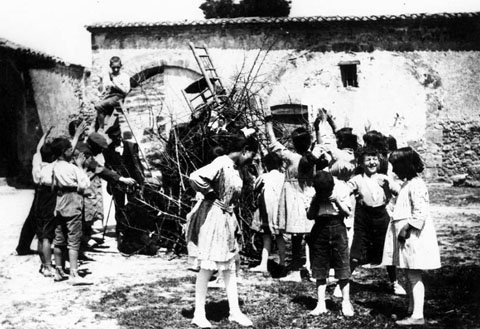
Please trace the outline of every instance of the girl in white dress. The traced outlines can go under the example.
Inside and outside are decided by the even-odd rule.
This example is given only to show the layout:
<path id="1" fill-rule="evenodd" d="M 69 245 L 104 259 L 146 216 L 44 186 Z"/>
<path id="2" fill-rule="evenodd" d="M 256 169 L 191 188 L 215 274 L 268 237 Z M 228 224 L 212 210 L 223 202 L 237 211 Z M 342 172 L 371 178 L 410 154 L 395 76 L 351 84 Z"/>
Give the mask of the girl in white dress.
<path id="1" fill-rule="evenodd" d="M 408 283 L 409 306 L 408 310 L 410 317 L 397 321 L 397 325 L 406 326 L 425 324 L 423 311 L 424 305 L 425 288 L 422 279 L 422 270 L 436 269 L 441 267 L 439 249 L 434 225 L 429 214 L 429 199 L 428 192 L 425 182 L 417 175 L 425 169 L 423 163 L 418 153 L 408 146 L 394 151 L 390 156 L 389 160 L 393 167 L 393 171 L 403 182 L 395 204 L 392 218 L 386 234 L 382 265 L 392 265 L 405 270 Z"/>
<path id="2" fill-rule="evenodd" d="M 247 138 L 243 135 L 232 136 L 231 141 L 226 149 L 226 154 L 216 158 L 209 164 L 190 174 L 190 181 L 194 190 L 203 194 L 204 198 L 189 215 L 186 231 L 186 236 L 189 259 L 199 271 L 197 276 L 195 294 L 195 310 L 192 323 L 202 328 L 211 328 L 211 323 L 207 320 L 205 312 L 205 303 L 208 284 L 210 277 L 215 270 L 222 272 L 229 304 L 230 313 L 229 320 L 248 327 L 253 325 L 246 315 L 239 308 L 235 260 L 239 250 L 235 234 L 239 227 L 234 211 L 234 207 L 239 199 L 243 183 L 240 173 L 241 168 L 251 162 L 258 149 L 258 142 L 252 137 Z"/>

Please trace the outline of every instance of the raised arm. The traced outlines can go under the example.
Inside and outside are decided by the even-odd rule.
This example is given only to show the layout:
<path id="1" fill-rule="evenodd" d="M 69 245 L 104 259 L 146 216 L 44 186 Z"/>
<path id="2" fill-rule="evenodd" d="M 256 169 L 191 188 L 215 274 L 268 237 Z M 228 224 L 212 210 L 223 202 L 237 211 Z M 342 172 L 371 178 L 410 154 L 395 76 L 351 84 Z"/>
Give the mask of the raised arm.
<path id="1" fill-rule="evenodd" d="M 271 144 L 272 144 L 277 142 L 277 139 L 275 135 L 273 127 L 272 118 L 271 114 L 267 116 L 265 116 L 266 126 L 266 130 L 268 138 Z"/>
<path id="2" fill-rule="evenodd" d="M 72 141 L 72 153 L 74 152 L 78 143 L 78 141 L 80 137 L 86 130 L 88 125 L 87 124 L 85 121 L 82 121 L 76 129 L 75 134 Z"/>
<path id="3" fill-rule="evenodd" d="M 43 136 L 42 136 L 37 145 L 36 151 L 38 154 L 45 143 L 46 138 L 47 138 L 51 131 L 54 127 L 55 126 L 51 126 Z"/>

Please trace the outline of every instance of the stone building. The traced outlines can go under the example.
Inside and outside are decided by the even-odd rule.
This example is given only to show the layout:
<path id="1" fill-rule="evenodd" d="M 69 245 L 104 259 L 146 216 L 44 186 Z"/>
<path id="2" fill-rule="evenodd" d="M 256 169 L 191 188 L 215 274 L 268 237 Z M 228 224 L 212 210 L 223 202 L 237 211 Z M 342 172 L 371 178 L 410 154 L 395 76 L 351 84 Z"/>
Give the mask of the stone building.
<path id="1" fill-rule="evenodd" d="M 125 71 L 135 78 L 136 86 L 126 98 L 127 116 L 136 136 L 141 136 L 151 128 L 168 132 L 170 124 L 188 121 L 190 113 L 180 91 L 201 75 L 188 43 L 207 46 L 225 86 L 231 89 L 238 79 L 255 79 L 254 86 L 262 107 L 295 104 L 308 107 L 311 115 L 321 106 L 333 113 L 339 126 L 351 126 L 360 137 L 367 127 L 395 136 L 400 146 L 412 145 L 425 157 L 427 167 L 426 176 L 429 181 L 449 180 L 452 175 L 475 170 L 480 164 L 480 13 L 447 14 L 356 17 L 315 17 L 218 19 L 194 21 L 144 23 L 99 23 L 86 27 L 91 32 L 93 57 L 92 76 L 88 83 L 86 97 L 94 100 L 102 71 L 107 68 L 109 58 L 114 55 L 122 57 Z"/>
<path id="2" fill-rule="evenodd" d="M 66 134 L 68 117 L 77 114 L 82 106 L 84 90 L 84 77 L 85 71 L 82 66 L 68 64 L 58 58 L 19 45 L 5 39 L 0 38 L 0 160 L 0 175 L 3 183 L 7 177 L 10 184 L 29 184 L 31 180 L 31 161 L 39 139 L 50 126 L 55 125 L 52 135 Z"/>

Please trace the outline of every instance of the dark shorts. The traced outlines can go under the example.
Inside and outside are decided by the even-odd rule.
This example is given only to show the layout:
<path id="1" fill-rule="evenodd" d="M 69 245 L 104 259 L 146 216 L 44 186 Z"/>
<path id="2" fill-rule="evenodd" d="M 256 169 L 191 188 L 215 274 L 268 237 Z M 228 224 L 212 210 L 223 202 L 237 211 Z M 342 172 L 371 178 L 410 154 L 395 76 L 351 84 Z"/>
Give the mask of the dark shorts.
<path id="1" fill-rule="evenodd" d="M 55 210 L 57 194 L 56 191 L 52 191 L 51 187 L 43 186 L 39 186 L 37 189 L 37 196 L 35 200 L 35 207 L 36 229 L 37 239 L 48 239 L 52 240 L 55 236 L 55 230 L 56 224 L 54 212 Z"/>
<path id="2" fill-rule="evenodd" d="M 346 228 L 343 222 L 343 218 L 339 216 L 333 217 L 323 217 L 316 220 L 308 240 L 310 251 L 310 256 L 312 277 L 318 280 L 324 280 L 328 278 L 330 268 L 335 269 L 335 277 L 340 280 L 350 279 L 350 266 L 349 259 L 348 240 Z"/>
<path id="3" fill-rule="evenodd" d="M 82 234 L 82 218 L 81 214 L 70 217 L 57 216 L 56 220 L 55 237 L 54 242 L 55 246 L 67 246 L 69 250 L 79 250 L 81 242 Z"/>
<path id="4" fill-rule="evenodd" d="M 390 218 L 385 206 L 377 207 L 374 208 L 362 205 L 357 203 L 354 220 L 354 231 L 353 240 L 350 252 L 350 258 L 358 261 L 358 264 L 380 264 L 382 260 L 385 238 Z"/>

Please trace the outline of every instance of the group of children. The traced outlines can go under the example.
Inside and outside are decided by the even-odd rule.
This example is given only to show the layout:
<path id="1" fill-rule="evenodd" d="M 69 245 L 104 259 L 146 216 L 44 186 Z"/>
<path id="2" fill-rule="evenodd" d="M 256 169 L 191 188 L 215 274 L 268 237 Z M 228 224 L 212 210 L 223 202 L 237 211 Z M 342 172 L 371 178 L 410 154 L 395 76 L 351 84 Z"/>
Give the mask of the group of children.
<path id="1" fill-rule="evenodd" d="M 79 257 L 84 250 L 86 241 L 90 239 L 92 221 L 86 219 L 89 199 L 99 192 L 91 188 L 91 181 L 97 177 L 113 182 L 126 185 L 132 185 L 136 183 L 134 179 L 129 177 L 124 177 L 100 164 L 95 158 L 108 147 L 106 137 L 94 131 L 86 136 L 87 124 L 77 120 L 70 123 L 69 128 L 71 134 L 70 138 L 66 137 L 47 138 L 53 128 L 49 129 L 39 142 L 32 164 L 33 179 L 36 186 L 33 207 L 38 243 L 38 251 L 41 262 L 40 273 L 46 277 L 53 277 L 55 282 L 67 280 L 71 285 L 84 285 L 92 283 L 78 273 Z M 54 267 L 52 261 L 52 244 L 54 256 Z M 64 267 L 67 259 L 71 267 Z"/>
<path id="2" fill-rule="evenodd" d="M 423 324 L 424 287 L 422 281 L 421 270 L 440 268 L 439 250 L 434 227 L 428 213 L 428 192 L 425 184 L 419 176 L 424 167 L 420 156 L 410 147 L 396 149 L 396 143 L 393 137 L 386 137 L 375 131 L 369 131 L 363 137 L 364 145 L 357 148 L 357 138 L 348 127 L 335 132 L 335 126 L 328 123 L 326 110 L 321 109 L 314 125 L 316 142 L 312 143 L 311 133 L 304 128 L 298 128 L 290 134 L 294 151 L 279 143 L 274 134 L 271 116 L 267 115 L 267 131 L 270 141 L 270 152 L 262 160 L 267 171 L 258 177 L 255 185 L 259 193 L 257 210 L 251 227 L 263 233 L 263 247 L 260 265 L 250 270 L 267 272 L 268 258 L 272 248 L 272 237 L 277 243 L 280 264 L 285 269 L 285 244 L 283 233 L 291 234 L 292 252 L 291 273 L 282 280 L 300 281 L 301 253 L 299 252 L 303 236 L 306 236 L 306 267 L 317 286 L 318 302 L 311 315 L 318 315 L 326 312 L 325 295 L 330 269 L 334 269 L 338 283 L 333 295 L 342 298 L 342 311 L 345 316 L 354 316 L 354 309 L 350 301 L 349 284 L 350 276 L 357 266 L 364 264 L 386 265 L 393 292 L 400 295 L 409 294 L 409 318 L 397 321 L 397 325 L 414 325 Z M 397 280 L 396 268 L 404 269 L 407 283 L 407 293 Z"/>
<path id="3" fill-rule="evenodd" d="M 75 162 L 71 162 L 73 149 L 76 145 L 80 136 L 86 127 L 82 126 L 76 132 L 72 141 L 65 137 L 58 137 L 49 142 L 45 142 L 52 128 L 42 137 L 37 147 L 37 151 L 34 156 L 32 169 L 33 179 L 36 185 L 34 201 L 34 210 L 37 227 L 38 249 L 41 262 L 40 273 L 47 277 L 53 277 L 55 281 L 62 281 L 70 278 L 69 282 L 74 285 L 89 284 L 78 272 L 78 259 L 82 234 L 82 220 L 83 194 L 90 185 L 90 179 L 86 172 L 82 169 L 86 159 L 83 154 L 75 158 Z M 65 262 L 67 255 L 70 264 L 69 275 L 66 274 Z M 52 264 L 52 242 L 54 246 L 55 268 Z"/>

